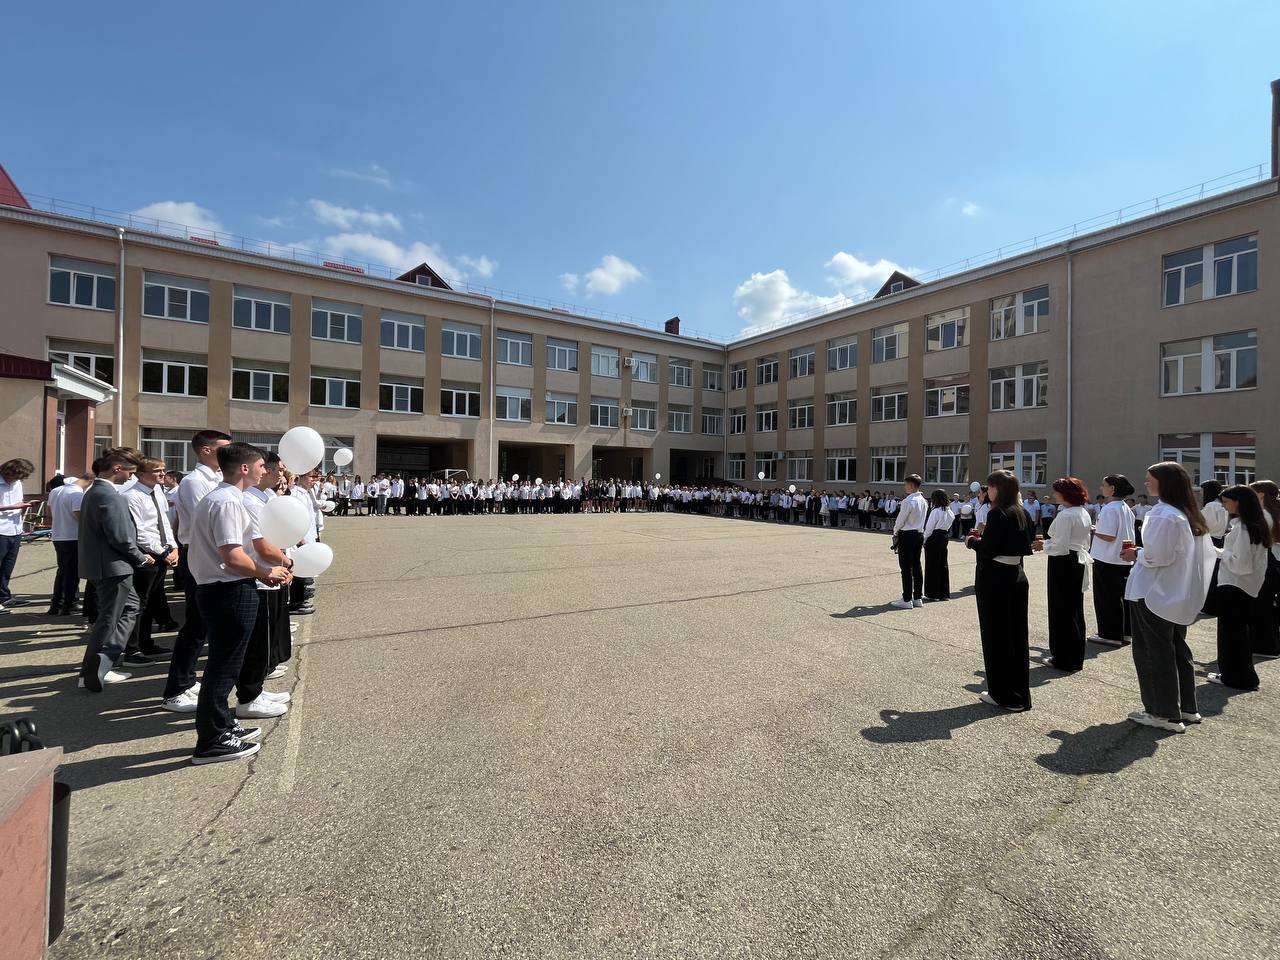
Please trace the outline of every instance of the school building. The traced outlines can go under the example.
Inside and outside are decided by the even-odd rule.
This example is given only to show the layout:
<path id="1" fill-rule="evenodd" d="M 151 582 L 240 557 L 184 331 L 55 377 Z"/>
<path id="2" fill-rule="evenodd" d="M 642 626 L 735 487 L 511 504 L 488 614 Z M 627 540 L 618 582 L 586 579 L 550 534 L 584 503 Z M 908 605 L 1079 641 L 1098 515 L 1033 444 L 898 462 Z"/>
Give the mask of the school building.
<path id="1" fill-rule="evenodd" d="M 120 442 L 163 457 L 177 470 L 194 467 L 187 439 L 207 426 L 270 448 L 291 425 L 308 424 L 324 435 L 329 452 L 346 445 L 355 451 L 354 472 L 466 470 L 475 478 L 507 476 L 646 478 L 786 482 L 842 489 L 893 486 L 910 472 L 951 491 L 1004 466 L 1040 489 L 1065 473 L 1080 476 L 1094 489 L 1104 473 L 1122 472 L 1137 480 L 1154 459 L 1179 459 L 1197 477 L 1244 483 L 1280 464 L 1280 429 L 1269 421 L 1279 404 L 1280 331 L 1280 85 L 1272 84 L 1270 171 L 1241 185 L 1083 231 L 926 282 L 895 273 L 873 299 L 727 344 L 681 334 L 678 317 L 656 330 L 450 288 L 427 263 L 399 276 L 377 276 L 341 261 L 78 209 L 31 204 L 0 169 L 0 458 L 27 456 L 44 476 L 83 469 L 96 450 Z"/>

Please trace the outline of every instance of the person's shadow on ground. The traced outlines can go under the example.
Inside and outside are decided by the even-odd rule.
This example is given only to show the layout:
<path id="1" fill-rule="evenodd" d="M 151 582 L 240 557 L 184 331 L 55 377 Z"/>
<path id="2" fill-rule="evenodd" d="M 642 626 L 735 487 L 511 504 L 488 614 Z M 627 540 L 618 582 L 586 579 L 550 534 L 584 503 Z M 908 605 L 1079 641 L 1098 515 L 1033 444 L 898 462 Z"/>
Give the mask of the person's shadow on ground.
<path id="1" fill-rule="evenodd" d="M 1004 712 L 983 702 L 975 702 L 957 706 L 927 711 L 901 711 L 888 708 L 879 712 L 883 726 L 865 728 L 861 732 L 862 736 L 870 742 L 879 744 L 910 743 L 952 739 L 953 732 L 974 723 L 1000 716 Z"/>
<path id="2" fill-rule="evenodd" d="M 1077 776 L 1105 774 L 1115 774 L 1139 760 L 1153 756 L 1160 741 L 1176 734 L 1138 725 L 1126 719 L 1117 722 L 1096 724 L 1074 734 L 1059 730 L 1048 732 L 1047 737 L 1060 742 L 1055 752 L 1044 754 L 1036 758 L 1037 764 L 1052 772 Z"/>

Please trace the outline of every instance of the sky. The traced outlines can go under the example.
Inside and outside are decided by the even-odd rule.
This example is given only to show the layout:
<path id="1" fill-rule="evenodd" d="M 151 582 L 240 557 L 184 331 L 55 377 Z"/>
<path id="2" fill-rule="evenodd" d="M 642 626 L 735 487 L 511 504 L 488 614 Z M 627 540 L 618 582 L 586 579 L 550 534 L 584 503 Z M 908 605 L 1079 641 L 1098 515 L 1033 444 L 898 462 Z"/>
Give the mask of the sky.
<path id="1" fill-rule="evenodd" d="M 1270 80 L 1280 77 L 1280 3 L 1021 3 L 687 2 L 336 2 L 180 4 L 10 0 L 0 35 L 0 77 L 7 96 L 0 159 L 22 190 L 401 268 L 426 260 L 447 278 L 659 322 L 678 313 L 687 332 L 730 338 L 875 290 L 893 268 L 921 272 L 1269 160 Z"/>

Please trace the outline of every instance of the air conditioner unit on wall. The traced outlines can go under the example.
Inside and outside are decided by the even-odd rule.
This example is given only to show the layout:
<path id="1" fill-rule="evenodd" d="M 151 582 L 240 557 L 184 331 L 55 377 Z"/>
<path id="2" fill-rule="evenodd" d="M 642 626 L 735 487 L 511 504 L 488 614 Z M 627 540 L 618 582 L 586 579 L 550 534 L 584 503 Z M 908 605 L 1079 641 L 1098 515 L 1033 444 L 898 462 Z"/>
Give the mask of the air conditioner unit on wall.
<path id="1" fill-rule="evenodd" d="M 634 358 L 628 356 L 623 359 L 623 364 L 624 368 L 634 368 Z"/>
<path id="2" fill-rule="evenodd" d="M 622 409 L 622 413 L 623 417 L 630 419 L 633 415 L 633 408 L 627 407 Z"/>

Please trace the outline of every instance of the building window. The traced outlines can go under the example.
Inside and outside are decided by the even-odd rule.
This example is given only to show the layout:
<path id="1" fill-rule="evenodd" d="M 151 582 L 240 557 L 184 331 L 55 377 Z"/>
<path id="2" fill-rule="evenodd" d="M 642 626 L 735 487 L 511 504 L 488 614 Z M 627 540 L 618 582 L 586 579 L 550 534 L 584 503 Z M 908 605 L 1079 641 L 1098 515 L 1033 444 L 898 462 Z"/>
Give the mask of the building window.
<path id="1" fill-rule="evenodd" d="M 206 397 L 208 369 L 206 364 L 169 360 L 149 359 L 144 355 L 142 366 L 142 392 L 175 396 Z"/>
<path id="2" fill-rule="evenodd" d="M 967 373 L 953 376 L 926 380 L 924 385 L 925 417 L 940 417 L 961 415 L 969 412 L 970 387 Z"/>
<path id="3" fill-rule="evenodd" d="M 141 431 L 141 448 L 144 455 L 165 461 L 168 471 L 186 473 L 196 468 L 198 462 L 190 442 L 193 432 L 144 427 Z M 111 438 L 107 437 L 105 447 L 113 445 Z M 95 457 L 103 453 L 95 446 Z"/>
<path id="4" fill-rule="evenodd" d="M 769 357 L 758 360 L 756 364 L 757 385 L 764 385 L 778 382 L 778 361 L 776 357 Z"/>
<path id="5" fill-rule="evenodd" d="M 827 426 L 850 425 L 856 423 L 856 407 L 857 403 L 855 394 L 851 392 L 841 392 L 837 393 L 827 394 L 826 402 L 827 406 Z"/>
<path id="6" fill-rule="evenodd" d="M 671 404 L 668 407 L 668 431 L 674 433 L 692 433 L 692 411 L 690 406 Z"/>
<path id="7" fill-rule="evenodd" d="M 703 390 L 723 391 L 723 368 L 719 365 L 704 364 L 702 369 L 703 375 Z"/>
<path id="8" fill-rule="evenodd" d="M 799 481 L 812 482 L 812 452 L 808 450 L 792 451 L 787 453 L 787 461 L 786 476 L 788 481 Z"/>
<path id="9" fill-rule="evenodd" d="M 528 334 L 508 331 L 498 330 L 496 334 L 497 363 L 525 366 L 533 366 L 533 355 L 532 336 Z"/>
<path id="10" fill-rule="evenodd" d="M 635 402 L 631 408 L 631 429 L 646 431 L 656 431 L 657 427 L 656 405 L 646 402 Z"/>
<path id="11" fill-rule="evenodd" d="M 1191 476 L 1194 485 L 1201 485 L 1203 477 L 1203 465 L 1209 463 L 1213 478 L 1226 485 L 1254 483 L 1257 478 L 1256 467 L 1256 434 L 1251 431 L 1238 431 L 1164 435 L 1160 437 L 1160 458 L 1181 463 Z"/>
<path id="12" fill-rule="evenodd" d="M 93 309 L 115 310 L 116 282 L 114 268 L 108 265 L 51 255 L 49 279 L 49 303 Z"/>
<path id="13" fill-rule="evenodd" d="M 1050 308 L 1049 289 L 1046 285 L 1029 290 L 997 298 L 991 299 L 991 340 L 998 340 L 1036 333 L 1045 329 Z"/>
<path id="14" fill-rule="evenodd" d="M 727 461 L 727 479 L 741 481 L 745 479 L 745 466 L 746 458 L 745 453 L 729 453 Z"/>
<path id="15" fill-rule="evenodd" d="M 701 432 L 705 435 L 720 436 L 723 431 L 723 419 L 722 410 L 718 408 L 704 408 L 702 414 Z"/>
<path id="16" fill-rule="evenodd" d="M 551 339 L 547 341 L 547 369 L 575 372 L 578 371 L 578 347 L 577 342 Z"/>
<path id="17" fill-rule="evenodd" d="M 889 446 L 887 447 L 873 447 L 871 451 L 872 468 L 871 483 L 901 483 L 906 478 L 906 446 Z"/>
<path id="18" fill-rule="evenodd" d="M 379 383 L 379 407 L 381 411 L 406 414 L 422 414 L 424 405 L 424 387 L 402 383 L 384 383 Z"/>
<path id="19" fill-rule="evenodd" d="M 926 350 L 932 352 L 966 346 L 968 342 L 967 335 L 968 308 L 964 307 L 929 315 L 926 319 Z"/>
<path id="20" fill-rule="evenodd" d="M 48 350 L 48 359 L 53 362 L 65 364 L 92 376 L 106 384 L 113 384 L 114 366 L 114 360 L 113 356 L 70 350 L 52 350 Z"/>
<path id="21" fill-rule="evenodd" d="M 328 340 L 358 344 L 362 342 L 362 318 L 359 313 L 341 309 L 324 307 L 312 308 L 312 335 L 314 339 Z"/>
<path id="22" fill-rule="evenodd" d="M 828 371 L 834 371 L 857 367 L 857 337 L 852 337 L 844 340 L 830 342 L 827 349 Z"/>
<path id="23" fill-rule="evenodd" d="M 563 425 L 576 425 L 578 421 L 577 410 L 577 397 L 573 394 L 547 392 L 546 397 L 546 405 L 545 422 Z"/>
<path id="24" fill-rule="evenodd" d="M 287 294 L 256 290 L 236 286 L 233 292 L 233 324 L 236 328 L 286 334 L 291 333 L 291 300 Z"/>
<path id="25" fill-rule="evenodd" d="M 878 328 L 873 331 L 873 363 L 880 363 L 908 356 L 908 324 L 904 322 L 893 325 Z"/>
<path id="26" fill-rule="evenodd" d="M 482 356 L 481 337 L 480 327 L 450 322 L 446 322 L 442 329 L 442 355 L 446 357 L 480 360 Z"/>
<path id="27" fill-rule="evenodd" d="M 380 322 L 380 345 L 386 348 L 425 353 L 425 320 L 420 317 L 383 310 Z"/>
<path id="28" fill-rule="evenodd" d="M 808 429 L 813 427 L 813 401 L 811 397 L 806 399 L 794 399 L 789 401 L 789 429 Z"/>
<path id="29" fill-rule="evenodd" d="M 1022 486 L 1042 486 L 1046 485 L 1047 469 L 1047 445 L 1045 440 L 996 441 L 990 444 L 990 456 L 989 465 L 992 472 L 1002 469 L 1012 472 Z"/>
<path id="30" fill-rule="evenodd" d="M 1214 244 L 1213 254 L 1214 276 L 1214 296 L 1219 297 L 1257 290 L 1258 266 L 1257 235 L 1252 235 Z"/>
<path id="31" fill-rule="evenodd" d="M 310 404 L 314 406 L 348 408 L 360 408 L 361 384 L 359 380 L 332 376 L 313 376 L 310 381 Z"/>
<path id="32" fill-rule="evenodd" d="M 738 435 L 746 433 L 746 419 L 747 413 L 744 407 L 730 409 L 729 424 L 729 435 Z"/>
<path id="33" fill-rule="evenodd" d="M 268 370 L 232 367 L 232 399 L 256 402 L 287 403 L 289 399 L 289 373 Z"/>
<path id="34" fill-rule="evenodd" d="M 658 383 L 658 363 L 656 355 L 643 353 L 633 353 L 631 359 L 633 381 L 652 383 Z"/>
<path id="35" fill-rule="evenodd" d="M 1046 361 L 1006 367 L 994 368 L 989 371 L 991 406 L 991 411 L 997 411 L 1048 406 L 1048 374 Z"/>
<path id="36" fill-rule="evenodd" d="M 908 396 L 905 385 L 897 385 L 872 388 L 872 399 L 871 422 L 877 422 L 903 420 L 907 419 L 907 400 Z"/>
<path id="37" fill-rule="evenodd" d="M 776 404 L 756 405 L 756 432 L 777 432 L 778 413 Z"/>
<path id="38" fill-rule="evenodd" d="M 592 365 L 591 372 L 593 376 L 610 377 L 615 378 L 619 377 L 619 354 L 618 349 L 593 345 L 591 360 Z"/>
<path id="39" fill-rule="evenodd" d="M 619 408 L 617 400 L 612 398 L 592 397 L 590 403 L 590 425 L 594 427 L 615 428 L 619 427 Z"/>
<path id="40" fill-rule="evenodd" d="M 469 418 L 480 418 L 480 393 L 478 388 L 470 385 L 446 384 L 441 387 L 441 415 L 445 416 Z"/>
<path id="41" fill-rule="evenodd" d="M 853 448 L 839 448 L 826 451 L 826 481 L 831 482 L 841 482 L 854 483 L 856 478 L 856 457 Z"/>
<path id="42" fill-rule="evenodd" d="M 164 275 L 147 271 L 144 275 L 143 313 L 148 316 L 176 320 L 209 323 L 209 300 L 208 285 L 206 281 Z"/>
<path id="43" fill-rule="evenodd" d="M 495 418 L 499 420 L 527 422 L 531 422 L 531 391 L 525 388 L 498 386 L 495 392 Z"/>
<path id="44" fill-rule="evenodd" d="M 741 363 L 731 365 L 730 372 L 730 390 L 741 390 L 746 388 L 747 382 L 747 370 L 746 365 Z"/>
<path id="45" fill-rule="evenodd" d="M 1255 329 L 1183 341 L 1161 344 L 1162 395 L 1172 396 L 1206 392 L 1221 392 L 1257 388 L 1257 333 Z"/>
<path id="46" fill-rule="evenodd" d="M 816 346 L 811 345 L 792 349 L 789 353 L 789 379 L 796 379 L 814 375 Z"/>
<path id="47" fill-rule="evenodd" d="M 755 475 L 758 479 L 762 473 L 764 481 L 773 481 L 777 479 L 777 471 L 776 467 L 777 461 L 770 452 L 763 454 L 756 454 L 754 459 L 755 467 Z"/>
<path id="48" fill-rule="evenodd" d="M 968 443 L 926 445 L 924 452 L 924 479 L 927 483 L 950 484 L 961 484 L 969 482 L 968 462 Z"/>
<path id="49" fill-rule="evenodd" d="M 690 361 L 681 359 L 670 358 L 668 362 L 669 385 L 680 387 L 692 387 L 693 379 L 692 366 Z"/>

